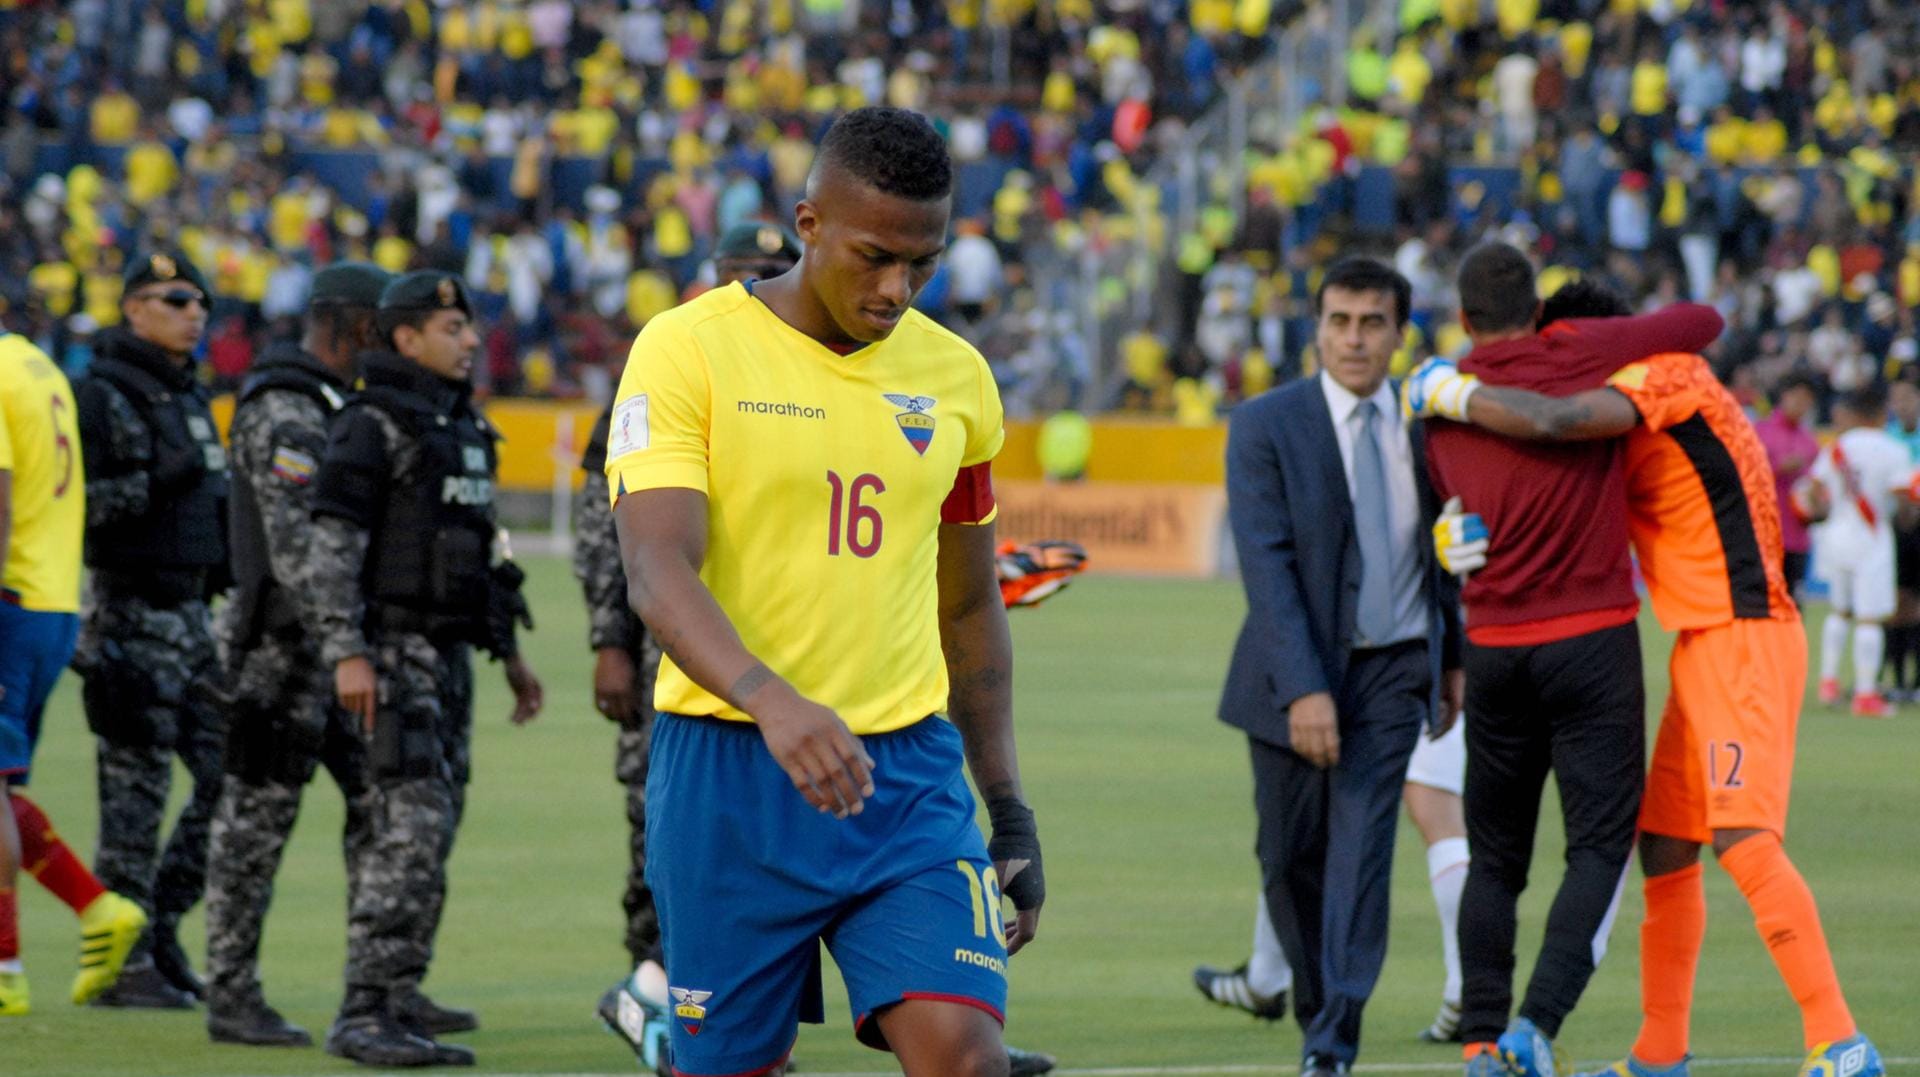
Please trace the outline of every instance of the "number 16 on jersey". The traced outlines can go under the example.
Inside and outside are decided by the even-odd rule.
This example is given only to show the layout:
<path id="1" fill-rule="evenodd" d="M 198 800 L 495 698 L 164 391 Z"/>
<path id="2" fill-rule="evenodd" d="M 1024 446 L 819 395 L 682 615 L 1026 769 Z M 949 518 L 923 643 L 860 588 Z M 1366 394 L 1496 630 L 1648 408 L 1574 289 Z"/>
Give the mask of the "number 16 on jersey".
<path id="1" fill-rule="evenodd" d="M 830 487 L 828 546 L 828 556 L 840 556 L 843 543 L 848 551 L 860 558 L 869 558 L 879 551 L 883 538 L 884 523 L 879 509 L 863 499 L 885 493 L 885 483 L 877 476 L 870 473 L 860 474 L 849 483 L 837 472 L 827 471 L 827 480 Z"/>

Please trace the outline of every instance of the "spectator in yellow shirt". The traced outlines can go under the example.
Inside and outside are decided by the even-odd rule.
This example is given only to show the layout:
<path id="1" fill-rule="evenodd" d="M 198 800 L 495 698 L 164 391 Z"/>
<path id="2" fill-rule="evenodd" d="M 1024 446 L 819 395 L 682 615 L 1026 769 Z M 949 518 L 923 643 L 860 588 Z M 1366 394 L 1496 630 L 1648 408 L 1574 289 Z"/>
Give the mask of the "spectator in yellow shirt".
<path id="1" fill-rule="evenodd" d="M 125 190 L 128 201 L 136 207 L 143 209 L 175 189 L 179 178 L 179 166 L 171 150 L 153 138 L 150 129 L 143 140 L 131 147 L 124 161 L 126 181 Z"/>
<path id="2" fill-rule="evenodd" d="M 106 90 L 93 100 L 89 112 L 89 123 L 92 140 L 98 145 L 117 146 L 130 142 L 138 134 L 140 119 L 140 107 L 136 100 L 115 83 L 109 82 Z"/>

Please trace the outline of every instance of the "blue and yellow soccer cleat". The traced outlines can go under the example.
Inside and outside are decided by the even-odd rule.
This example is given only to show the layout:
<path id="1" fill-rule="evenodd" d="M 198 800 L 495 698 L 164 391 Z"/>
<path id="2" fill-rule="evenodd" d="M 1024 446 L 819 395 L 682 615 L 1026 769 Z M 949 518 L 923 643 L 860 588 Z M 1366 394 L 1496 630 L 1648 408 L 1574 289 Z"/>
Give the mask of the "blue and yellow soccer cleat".
<path id="1" fill-rule="evenodd" d="M 1528 1018 L 1515 1018 L 1498 1041 L 1496 1048 L 1511 1077 L 1557 1077 L 1552 1045 Z"/>
<path id="2" fill-rule="evenodd" d="M 1845 1040 L 1817 1045 L 1810 1053 L 1799 1072 L 1799 1077 L 1884 1077 L 1885 1069 L 1877 1048 L 1863 1034 L 1857 1033 Z"/>
<path id="3" fill-rule="evenodd" d="M 0 972 L 0 1017 L 11 1016 L 24 1016 L 30 1012 L 30 1003 L 28 983 L 24 972 Z"/>
<path id="4" fill-rule="evenodd" d="M 604 1026 L 627 1044 L 644 1070 L 664 1077 L 671 1074 L 668 1021 L 665 1009 L 645 998 L 635 985 L 633 977 L 628 977 L 604 992 L 596 1011 Z"/>
<path id="5" fill-rule="evenodd" d="M 1688 1063 L 1691 1056 L 1684 1057 L 1680 1061 L 1664 1066 L 1654 1066 L 1640 1061 L 1630 1054 L 1626 1059 L 1614 1063 L 1602 1069 L 1578 1073 L 1574 1077 L 1689 1077 Z"/>
<path id="6" fill-rule="evenodd" d="M 110 890 L 93 900 L 81 913 L 80 921 L 82 937 L 78 972 L 73 983 L 71 997 L 74 1004 L 83 1005 L 93 1000 L 117 982 L 127 957 L 147 924 L 147 915 L 136 903 Z"/>

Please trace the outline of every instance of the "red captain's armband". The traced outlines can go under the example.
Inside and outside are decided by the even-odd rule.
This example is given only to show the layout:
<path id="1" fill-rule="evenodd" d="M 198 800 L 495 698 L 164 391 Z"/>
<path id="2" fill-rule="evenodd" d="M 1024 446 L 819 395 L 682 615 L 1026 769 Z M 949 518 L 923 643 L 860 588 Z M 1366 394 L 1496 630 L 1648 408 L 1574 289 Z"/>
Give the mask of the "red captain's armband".
<path id="1" fill-rule="evenodd" d="M 993 515 L 996 505 L 992 488 L 990 461 L 959 469 L 951 491 L 941 506 L 941 522 L 945 524 L 981 524 Z"/>

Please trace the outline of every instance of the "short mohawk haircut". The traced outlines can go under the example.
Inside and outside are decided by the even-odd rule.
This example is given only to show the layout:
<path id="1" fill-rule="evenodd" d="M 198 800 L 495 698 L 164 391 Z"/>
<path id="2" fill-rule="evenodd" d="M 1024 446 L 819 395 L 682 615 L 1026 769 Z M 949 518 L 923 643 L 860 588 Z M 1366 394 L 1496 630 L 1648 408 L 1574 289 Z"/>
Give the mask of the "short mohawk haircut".
<path id="1" fill-rule="evenodd" d="M 949 196 L 953 188 L 953 169 L 946 142 L 924 116 L 910 110 L 888 107 L 866 107 L 849 112 L 836 121 L 824 136 L 819 149 L 819 163 L 839 168 L 882 193 L 914 201 L 931 201 Z"/>

